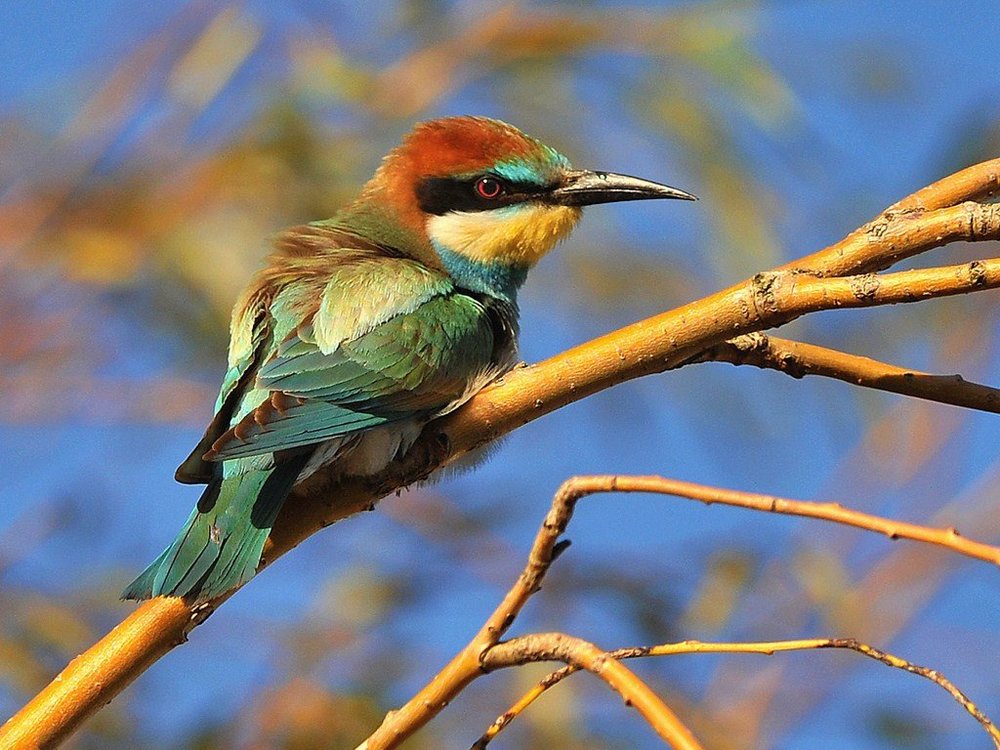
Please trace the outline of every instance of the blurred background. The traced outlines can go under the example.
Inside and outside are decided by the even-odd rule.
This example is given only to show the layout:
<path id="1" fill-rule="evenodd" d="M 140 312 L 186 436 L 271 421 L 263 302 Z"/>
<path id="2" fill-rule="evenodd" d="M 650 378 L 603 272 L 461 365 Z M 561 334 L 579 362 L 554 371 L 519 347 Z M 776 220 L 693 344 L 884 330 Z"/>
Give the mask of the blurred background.
<path id="1" fill-rule="evenodd" d="M 1000 55 L 995 0 L 893 4 L 846 0 L 767 2 L 498 2 L 281 0 L 132 2 L 44 0 L 0 5 L 0 716 L 8 715 L 133 607 L 116 600 L 121 587 L 171 540 L 199 494 L 171 478 L 207 422 L 224 366 L 228 309 L 280 228 L 333 214 L 416 120 L 459 112 L 499 116 L 560 149 L 579 166 L 637 174 L 695 191 L 699 204 L 632 204 L 591 208 L 573 239 L 541 263 L 522 292 L 523 358 L 534 361 L 832 242 L 915 188 L 1000 151 Z M 986 542 L 1000 540 L 999 419 L 822 381 L 704 363 L 616 388 L 520 429 L 476 470 L 386 499 L 376 511 L 326 529 L 266 571 L 66 744 L 75 748 L 349 748 L 428 679 L 479 626 L 518 571 L 554 490 L 568 475 L 600 472 L 650 473 L 795 497 L 837 500 L 878 514 L 957 528 Z M 1000 593 L 994 569 L 940 551 L 821 524 L 652 497 L 607 497 L 586 501 L 569 531 L 574 543 L 514 630 L 561 629 L 611 648 L 687 638 L 736 640 L 851 635 L 941 670 L 1000 720 Z M 633 664 L 715 750 L 754 748 L 985 748 L 990 743 L 977 724 L 933 684 L 849 653 L 813 652 L 775 656 L 685 656 Z M 912 367 L 1000 384 L 996 295 L 983 294 L 900 308 L 814 315 L 788 328 L 794 336 Z M 654 735 L 598 682 L 580 674 L 549 693 L 495 742 L 498 748 L 624 748 L 657 746 Z M 465 747 L 546 669 L 540 666 L 494 675 L 476 684 L 406 747 Z M 924 264 L 998 255 L 997 245 L 951 246 L 917 262 Z"/>

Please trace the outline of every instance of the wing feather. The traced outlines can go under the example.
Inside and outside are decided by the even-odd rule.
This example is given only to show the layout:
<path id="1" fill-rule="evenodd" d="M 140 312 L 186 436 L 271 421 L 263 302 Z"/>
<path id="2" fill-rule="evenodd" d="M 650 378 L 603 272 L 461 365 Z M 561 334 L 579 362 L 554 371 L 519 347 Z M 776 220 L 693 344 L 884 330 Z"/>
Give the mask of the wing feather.
<path id="1" fill-rule="evenodd" d="M 256 387 L 273 393 L 216 441 L 206 457 L 215 460 L 250 456 L 300 447 L 388 423 L 414 418 L 427 418 L 447 410 L 468 394 L 470 385 L 507 367 L 494 361 L 495 331 L 488 309 L 472 297 L 454 290 L 431 296 L 409 311 L 386 319 L 353 339 L 340 341 L 334 351 L 324 352 L 320 335 L 313 344 L 307 340 L 317 324 L 299 328 L 293 335 L 296 340 L 283 342 L 273 357 L 258 370 Z"/>

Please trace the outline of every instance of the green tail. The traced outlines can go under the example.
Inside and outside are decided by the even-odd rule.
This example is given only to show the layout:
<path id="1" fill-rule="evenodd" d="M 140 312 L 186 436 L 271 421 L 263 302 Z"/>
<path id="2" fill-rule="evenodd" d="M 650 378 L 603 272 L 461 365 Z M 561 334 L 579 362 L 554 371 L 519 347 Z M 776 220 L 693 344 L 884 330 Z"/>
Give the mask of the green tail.
<path id="1" fill-rule="evenodd" d="M 208 600 L 223 594 L 245 583 L 255 574 L 265 543 L 278 512 L 308 457 L 307 454 L 283 462 L 273 469 L 250 471 L 227 478 L 217 477 L 210 482 L 181 532 L 171 545 L 125 589 L 122 598 L 139 600 L 160 596 L 194 597 L 194 601 Z"/>

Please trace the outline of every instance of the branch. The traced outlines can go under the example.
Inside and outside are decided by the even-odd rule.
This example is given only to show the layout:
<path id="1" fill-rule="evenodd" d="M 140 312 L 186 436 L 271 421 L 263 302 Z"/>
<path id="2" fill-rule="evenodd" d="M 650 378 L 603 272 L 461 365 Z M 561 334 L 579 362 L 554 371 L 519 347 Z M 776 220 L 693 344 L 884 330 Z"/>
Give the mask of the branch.
<path id="1" fill-rule="evenodd" d="M 879 533 L 893 540 L 907 539 L 941 547 L 965 556 L 984 561 L 1000 567 L 1000 547 L 965 538 L 954 528 L 939 529 L 890 519 L 847 508 L 837 503 L 794 500 L 770 495 L 719 488 L 658 476 L 595 475 L 574 477 L 566 481 L 559 492 L 577 498 L 598 493 L 623 492 L 642 492 L 674 496 L 698 501 L 708 505 L 717 504 L 779 514 L 818 519 Z"/>
<path id="2" fill-rule="evenodd" d="M 951 176 L 903 201 L 870 224 L 829 248 L 690 304 L 631 325 L 563 353 L 533 367 L 516 370 L 448 416 L 429 424 L 409 454 L 375 478 L 341 480 L 327 472 L 318 472 L 296 489 L 280 517 L 265 552 L 266 565 L 321 528 L 373 506 L 378 499 L 401 487 L 424 478 L 461 455 L 558 408 L 626 380 L 670 369 L 696 357 L 700 351 L 736 336 L 777 326 L 813 310 L 910 302 L 990 288 L 1000 285 L 1000 264 L 997 260 L 879 276 L 868 274 L 847 279 L 816 278 L 870 270 L 956 240 L 974 241 L 1000 238 L 1000 206 L 971 203 L 946 207 L 949 201 L 981 197 L 995 192 L 1000 160 L 990 161 Z M 66 737 L 167 651 L 186 640 L 187 633 L 210 614 L 225 598 L 194 607 L 182 601 L 162 598 L 147 602 L 70 665 L 0 729 L 0 740 L 12 747 L 51 745 Z"/>
<path id="3" fill-rule="evenodd" d="M 541 582 L 551 565 L 568 544 L 557 542 L 570 520 L 576 503 L 581 497 L 601 489 L 592 489 L 591 477 L 578 477 L 563 483 L 555 495 L 549 511 L 536 535 L 526 566 L 503 600 L 473 639 L 423 688 L 401 708 L 388 714 L 381 725 L 357 750 L 383 750 L 395 747 L 431 720 L 472 681 L 489 671 L 485 666 L 488 655 L 511 626 L 530 597 L 540 589 Z M 615 682 L 611 685 L 637 708 L 658 733 L 678 748 L 699 748 L 697 742 L 676 716 L 643 684 L 631 675 L 613 672 Z M 591 671 L 610 682 L 605 663 L 596 660 L 604 654 L 597 647 L 567 636 L 548 634 L 537 645 L 555 658 Z M 617 477 L 600 478 L 611 480 L 608 486 L 617 487 Z"/>
<path id="4" fill-rule="evenodd" d="M 557 541 L 570 520 L 579 490 L 571 480 L 561 486 L 554 497 L 549 511 L 535 537 L 527 563 L 517 580 L 477 634 L 439 673 L 401 708 L 388 714 L 379 728 L 357 750 L 381 750 L 392 748 L 410 736 L 435 716 L 472 681 L 483 674 L 482 661 L 484 654 L 497 644 L 513 623 L 531 596 L 540 589 L 541 582 L 552 563 L 566 547 L 565 543 L 561 545 Z"/>
<path id="5" fill-rule="evenodd" d="M 968 713 L 979 722 L 993 741 L 995 747 L 1000 749 L 1000 730 L 970 699 L 939 671 L 915 664 L 889 653 L 852 639 L 823 638 L 785 641 L 750 643 L 746 642 L 718 643 L 690 641 L 646 647 L 625 648 L 607 652 L 605 656 L 614 660 L 654 656 L 697 653 L 755 653 L 769 655 L 779 652 L 832 648 L 849 649 L 892 667 L 922 676 L 940 686 Z M 582 668 L 569 662 L 565 667 L 552 672 L 533 687 L 495 721 L 472 746 L 472 750 L 482 750 L 510 723 L 547 690 Z M 521 643 L 522 639 L 513 639 L 491 650 L 484 666 L 495 668 L 549 660 L 542 651 L 533 652 L 529 643 Z"/>
<path id="6" fill-rule="evenodd" d="M 822 519 L 884 534 L 893 539 L 904 538 L 933 544 L 1000 566 L 1000 548 L 965 539 L 954 529 L 936 529 L 895 521 L 845 508 L 837 504 L 789 500 L 772 496 L 721 489 L 655 476 L 594 475 L 572 477 L 560 486 L 533 543 L 528 562 L 517 581 L 477 635 L 451 660 L 447 666 L 401 708 L 388 714 L 381 725 L 358 750 L 384 750 L 395 747 L 432 719 L 472 681 L 491 669 L 513 665 L 506 663 L 517 650 L 511 643 L 529 643 L 518 638 L 501 645 L 500 639 L 511 626 L 530 597 L 540 589 L 542 580 L 551 565 L 568 543 L 558 541 L 571 521 L 577 501 L 592 494 L 615 492 L 639 492 L 674 495 L 711 504 L 716 503 L 775 513 Z M 551 644 L 532 641 L 524 653 L 543 654 Z M 543 660 L 551 658 L 573 663 L 563 655 L 539 658 Z M 494 656 L 495 649 L 500 649 L 500 656 Z"/>
<path id="7" fill-rule="evenodd" d="M 484 672 L 541 661 L 562 661 L 570 668 L 589 671 L 599 677 L 622 696 L 627 706 L 635 707 L 662 739 L 678 750 L 701 750 L 701 746 L 687 728 L 645 683 L 628 670 L 620 671 L 621 664 L 618 660 L 591 643 L 562 633 L 536 633 L 497 644 L 482 655 L 481 667 Z"/>
<path id="8" fill-rule="evenodd" d="M 966 168 L 917 191 L 888 208 L 886 213 L 905 211 L 922 211 L 940 209 L 966 201 L 983 201 L 997 196 L 1000 192 L 1000 158 L 995 158 Z"/>
<path id="9" fill-rule="evenodd" d="M 776 370 L 797 378 L 816 375 L 837 379 L 855 385 L 987 412 L 1000 413 L 1000 389 L 964 380 L 961 375 L 936 375 L 899 367 L 873 359 L 811 344 L 787 340 L 757 332 L 737 337 L 705 350 L 690 362 L 716 361 Z"/>
<path id="10" fill-rule="evenodd" d="M 892 205 L 875 218 L 839 241 L 817 252 L 782 266 L 782 270 L 798 270 L 819 275 L 846 275 L 884 269 L 897 261 L 954 241 L 977 241 L 983 239 L 996 239 L 989 226 L 997 219 L 998 206 L 969 203 L 996 196 L 1000 190 L 1000 157 L 967 168 L 927 186 Z M 912 237 L 908 233 L 915 228 L 919 231 Z"/>

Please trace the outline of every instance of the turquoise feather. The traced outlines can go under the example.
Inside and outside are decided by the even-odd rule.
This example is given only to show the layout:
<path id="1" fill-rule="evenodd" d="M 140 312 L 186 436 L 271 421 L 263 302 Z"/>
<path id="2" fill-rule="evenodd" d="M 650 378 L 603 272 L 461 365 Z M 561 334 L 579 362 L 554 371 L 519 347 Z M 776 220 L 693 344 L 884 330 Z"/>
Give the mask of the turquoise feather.
<path id="1" fill-rule="evenodd" d="M 182 597 L 195 592 L 202 598 L 213 598 L 241 585 L 254 575 L 267 538 L 278 512 L 294 481 L 304 464 L 304 456 L 271 469 L 245 471 L 228 478 L 218 477 L 209 484 L 178 537 L 122 594 L 125 599 L 142 599 L 166 594 Z"/>

